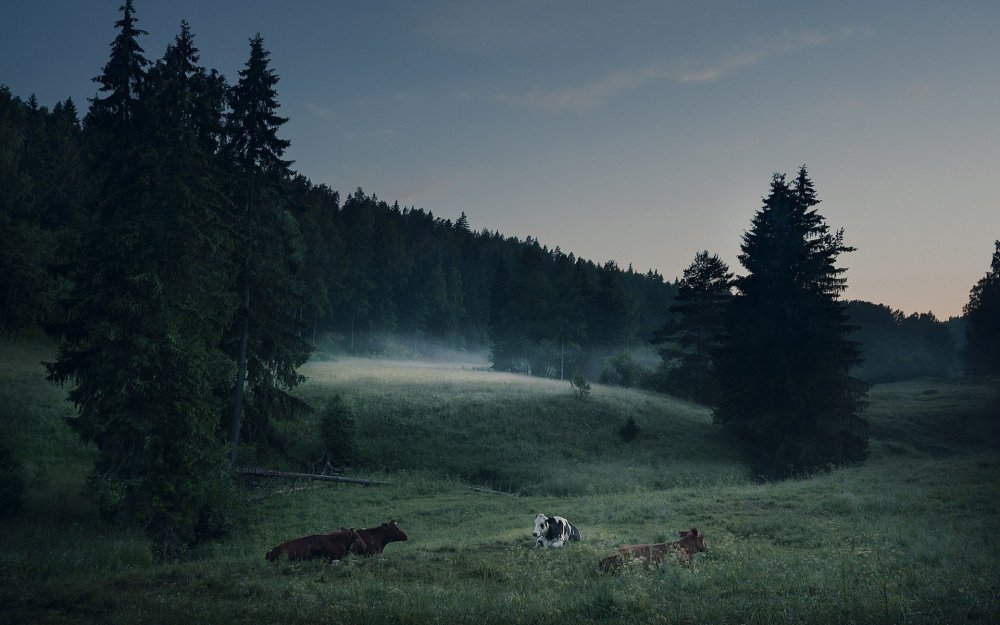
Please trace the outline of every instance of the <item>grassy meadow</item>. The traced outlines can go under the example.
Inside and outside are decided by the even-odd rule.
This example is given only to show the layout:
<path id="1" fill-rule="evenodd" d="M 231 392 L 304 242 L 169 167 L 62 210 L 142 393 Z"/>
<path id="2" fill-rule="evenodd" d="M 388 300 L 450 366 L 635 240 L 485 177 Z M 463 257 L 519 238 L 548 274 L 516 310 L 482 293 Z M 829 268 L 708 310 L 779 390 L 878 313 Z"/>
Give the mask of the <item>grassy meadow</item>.
<path id="1" fill-rule="evenodd" d="M 348 474 L 391 482 L 378 488 L 346 484 L 270 484 L 240 493 L 239 519 L 228 537 L 192 549 L 177 561 L 158 562 L 143 536 L 103 524 L 83 489 L 92 451 L 80 445 L 60 420 L 73 412 L 62 390 L 47 383 L 39 362 L 53 357 L 44 341 L 0 345 L 0 421 L 25 465 L 29 497 L 21 517 L 0 523 L 0 623 L 592 623 L 1000 623 L 1000 420 L 991 388 L 958 380 L 931 380 L 876 386 L 870 395 L 871 458 L 861 465 L 775 483 L 757 476 L 712 423 L 709 409 L 656 394 L 594 385 L 591 397 L 579 401 L 566 383 L 488 372 L 465 365 L 337 359 L 308 363 L 300 396 L 318 408 L 336 392 L 355 410 L 360 467 Z M 374 525 L 393 518 L 411 538 L 388 546 L 381 558 L 348 558 L 340 564 L 265 562 L 264 551 L 287 538 L 350 526 Z M 621 543 L 663 541 L 694 525 L 705 533 L 710 547 L 689 566 L 671 562 L 655 570 L 631 569 L 616 575 L 599 575 L 596 562 Z M 533 549 L 530 524 L 538 511 L 565 516 L 580 527 L 584 541 L 556 550 Z M 321 452 L 315 414 L 282 425 L 293 459 L 280 466 L 300 471 Z M 638 440 L 623 442 L 617 431 L 632 416 L 642 429 Z M 468 486 L 483 486 L 510 494 L 474 492 Z"/>

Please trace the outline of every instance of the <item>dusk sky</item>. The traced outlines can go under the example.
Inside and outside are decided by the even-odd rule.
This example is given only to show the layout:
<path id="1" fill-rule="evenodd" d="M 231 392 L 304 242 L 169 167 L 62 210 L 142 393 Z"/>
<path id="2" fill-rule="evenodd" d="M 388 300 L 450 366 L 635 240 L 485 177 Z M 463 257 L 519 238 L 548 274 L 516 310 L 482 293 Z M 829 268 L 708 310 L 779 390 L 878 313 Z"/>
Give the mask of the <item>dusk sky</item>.
<path id="1" fill-rule="evenodd" d="M 278 94 L 295 170 L 346 195 L 359 186 L 387 201 L 423 208 L 450 220 L 465 211 L 472 227 L 533 238 L 583 257 L 678 277 L 700 249 L 720 254 L 738 274 L 739 243 L 775 172 L 793 173 L 805 163 L 822 200 L 820 211 L 859 251 L 842 256 L 850 287 L 845 297 L 883 303 L 908 313 L 932 311 L 941 319 L 960 314 L 970 289 L 986 272 L 1000 228 L 1000 2 L 994 0 L 942 2 L 641 2 L 519 1 L 515 2 L 135 1 L 147 58 L 159 58 L 185 18 L 192 27 L 204 66 L 218 69 L 233 82 L 249 54 L 249 38 L 259 31 L 279 77 Z M 33 94 L 46 106 L 71 96 L 84 111 L 109 52 L 120 0 L 5 2 L 0 12 L 0 82 L 24 99 Z"/>

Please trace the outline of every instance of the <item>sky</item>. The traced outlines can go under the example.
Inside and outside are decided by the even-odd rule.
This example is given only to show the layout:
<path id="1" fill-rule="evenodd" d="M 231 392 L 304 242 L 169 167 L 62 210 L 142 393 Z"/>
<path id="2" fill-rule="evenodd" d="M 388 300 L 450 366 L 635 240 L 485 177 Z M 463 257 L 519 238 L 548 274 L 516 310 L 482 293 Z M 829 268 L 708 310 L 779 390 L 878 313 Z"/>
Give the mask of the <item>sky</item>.
<path id="1" fill-rule="evenodd" d="M 538 241 L 588 259 L 678 277 L 701 249 L 719 255 L 739 274 L 739 244 L 776 171 L 790 174 L 805 164 L 821 198 L 820 213 L 857 251 L 841 256 L 849 287 L 844 297 L 882 303 L 908 313 L 931 311 L 941 319 L 960 314 L 972 286 L 986 274 L 1000 227 L 1000 7 L 996 0 L 787 2 L 751 1 L 428 0 L 412 1 L 136 0 L 137 25 L 150 33 L 139 40 L 148 58 L 160 58 L 184 19 L 191 25 L 204 66 L 217 69 L 234 82 L 249 55 L 249 38 L 261 32 L 277 76 L 280 113 L 290 118 L 281 131 L 297 171 L 346 195 L 356 189 L 454 220 L 464 211 L 472 227 Z M 5 0 L 0 6 L 0 81 L 23 99 L 34 93 L 45 106 L 72 96 L 82 110 L 97 90 L 92 80 L 107 61 L 121 0 Z"/>

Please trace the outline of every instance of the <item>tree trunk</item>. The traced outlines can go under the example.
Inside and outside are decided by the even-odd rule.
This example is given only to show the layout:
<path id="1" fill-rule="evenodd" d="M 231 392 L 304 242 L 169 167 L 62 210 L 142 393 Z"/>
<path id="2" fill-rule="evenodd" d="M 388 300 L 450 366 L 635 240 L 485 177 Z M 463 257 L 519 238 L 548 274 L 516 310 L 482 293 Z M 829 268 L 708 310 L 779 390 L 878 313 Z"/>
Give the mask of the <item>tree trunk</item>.
<path id="1" fill-rule="evenodd" d="M 560 381 L 564 381 L 564 338 L 560 337 Z"/>
<path id="2" fill-rule="evenodd" d="M 246 244 L 242 280 L 243 290 L 241 308 L 242 313 L 236 383 L 234 388 L 233 407 L 229 438 L 229 459 L 230 467 L 235 467 L 238 457 L 238 450 L 242 423 L 244 398 L 247 374 L 250 303 L 250 291 L 251 269 L 253 265 L 254 232 L 253 223 L 254 176 L 252 170 L 247 177 L 246 220 Z"/>
<path id="3" fill-rule="evenodd" d="M 243 410 L 244 392 L 247 374 L 247 360 L 249 325 L 249 316 L 250 300 L 249 285 L 247 281 L 244 286 L 242 311 L 243 315 L 240 332 L 240 339 L 237 374 L 233 402 L 233 412 L 230 426 L 229 445 L 229 457 L 230 467 L 235 466 L 238 456 L 238 450 Z"/>
<path id="4" fill-rule="evenodd" d="M 126 526 L 130 526 L 134 517 L 136 505 L 136 482 L 140 475 L 140 468 L 142 463 L 144 452 L 144 445 L 141 440 L 137 440 L 134 445 L 132 459 L 130 464 L 129 475 L 124 498 L 123 515 L 123 521 Z"/>

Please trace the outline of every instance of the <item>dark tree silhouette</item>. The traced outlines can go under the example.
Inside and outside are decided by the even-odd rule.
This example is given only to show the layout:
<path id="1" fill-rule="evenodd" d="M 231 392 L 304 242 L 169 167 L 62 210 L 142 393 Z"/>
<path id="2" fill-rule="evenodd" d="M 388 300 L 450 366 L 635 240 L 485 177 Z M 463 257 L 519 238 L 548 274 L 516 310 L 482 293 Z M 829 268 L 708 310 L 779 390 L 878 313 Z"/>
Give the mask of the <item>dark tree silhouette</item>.
<path id="1" fill-rule="evenodd" d="M 137 39 L 148 32 L 137 28 L 133 0 L 126 0 L 120 8 L 123 17 L 114 23 L 119 32 L 111 44 L 111 55 L 101 74 L 93 79 L 100 85 L 99 93 L 107 94 L 102 97 L 98 95 L 92 100 L 87 119 L 87 128 L 107 134 L 100 142 L 105 148 L 99 156 L 103 159 L 113 159 L 117 165 L 128 163 L 129 155 L 127 150 L 122 151 L 122 147 L 128 148 L 136 139 L 134 134 L 140 122 L 141 98 L 145 84 L 147 60 L 143 55 L 144 51 Z"/>
<path id="2" fill-rule="evenodd" d="M 969 302 L 965 305 L 963 312 L 966 319 L 966 345 L 964 355 L 966 371 L 978 375 L 993 375 L 1000 374 L 1000 239 L 996 243 L 990 267 L 985 276 L 974 285 L 970 292 Z"/>
<path id="3" fill-rule="evenodd" d="M 861 301 L 849 301 L 847 311 L 850 324 L 859 327 L 856 337 L 861 345 L 864 360 L 855 371 L 857 376 L 871 383 L 889 382 L 928 376 L 945 376 L 955 374 L 960 368 L 959 355 L 953 333 L 946 324 L 938 321 L 931 312 L 907 315 L 890 307 Z"/>
<path id="4" fill-rule="evenodd" d="M 250 40 L 250 57 L 230 95 L 231 111 L 226 122 L 227 152 L 238 183 L 231 191 L 240 216 L 237 221 L 239 265 L 238 288 L 239 306 L 234 317 L 234 325 L 225 346 L 237 368 L 228 428 L 230 463 L 236 464 L 245 415 L 253 416 L 257 431 L 267 431 L 272 417 L 292 410 L 301 402 L 287 392 L 302 380 L 296 370 L 307 358 L 311 347 L 300 335 L 304 325 L 300 312 L 304 305 L 300 265 L 304 258 L 298 223 L 285 207 L 284 190 L 291 177 L 290 161 L 281 159 L 290 142 L 277 137 L 277 131 L 288 119 L 275 114 L 278 108 L 276 85 L 279 78 L 269 66 L 269 53 L 263 46 L 263 39 L 259 34 Z M 253 398 L 248 411 L 246 401 L 248 394 Z"/>
<path id="5" fill-rule="evenodd" d="M 714 402 L 718 395 L 714 380 L 712 354 L 717 351 L 724 334 L 724 316 L 732 296 L 733 276 L 727 264 L 716 255 L 709 255 L 707 250 L 697 254 L 689 267 L 684 270 L 675 303 L 669 310 L 676 316 L 654 335 L 653 343 L 662 345 L 660 352 L 663 359 L 667 389 L 699 402 L 708 403 Z"/>
<path id="6" fill-rule="evenodd" d="M 735 281 L 738 290 L 727 315 L 727 334 L 715 358 L 721 395 L 714 419 L 751 444 L 767 467 L 779 473 L 862 459 L 868 449 L 859 412 L 863 406 L 867 385 L 850 375 L 850 368 L 859 362 L 858 345 L 847 338 L 854 329 L 846 324 L 845 305 L 837 299 L 846 286 L 843 270 L 834 266 L 839 254 L 854 250 L 843 243 L 843 231 L 832 234 L 815 207 L 819 201 L 803 166 L 793 186 L 787 184 L 783 175 L 775 175 L 762 208 L 755 214 L 751 229 L 744 234 L 739 260 L 748 273 Z"/>
<path id="7" fill-rule="evenodd" d="M 147 75 L 133 38 L 139 34 L 130 2 L 125 3 L 111 59 L 99 80 L 111 96 L 93 99 L 88 130 L 97 182 L 96 216 L 76 249 L 71 291 L 63 301 L 63 313 L 48 328 L 59 342 L 58 360 L 48 365 L 51 379 L 74 384 L 69 394 L 78 409 L 70 424 L 83 439 L 98 446 L 95 468 L 103 512 L 144 528 L 164 547 L 194 542 L 201 520 L 214 503 L 213 491 L 223 455 L 216 433 L 220 406 L 216 392 L 226 360 L 218 347 L 229 314 L 226 291 L 217 287 L 228 278 L 214 256 L 232 246 L 222 220 L 227 203 L 212 176 L 211 157 L 199 145 L 199 116 L 192 115 L 199 92 L 197 54 L 186 26 L 161 62 Z"/>

